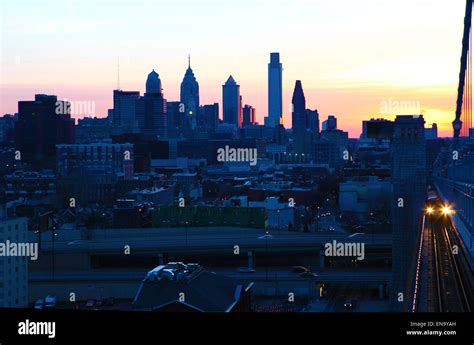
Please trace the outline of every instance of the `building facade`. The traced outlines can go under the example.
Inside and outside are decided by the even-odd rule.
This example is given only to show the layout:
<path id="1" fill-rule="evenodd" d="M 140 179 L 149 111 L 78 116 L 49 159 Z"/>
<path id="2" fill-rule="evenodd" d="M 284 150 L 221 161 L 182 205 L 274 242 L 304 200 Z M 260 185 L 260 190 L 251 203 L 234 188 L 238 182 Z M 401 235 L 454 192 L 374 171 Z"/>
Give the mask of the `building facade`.
<path id="1" fill-rule="evenodd" d="M 28 261 L 30 258 L 26 256 L 0 256 L 0 307 L 7 308 L 26 308 L 28 305 Z M 8 241 L 15 244 L 27 243 L 27 218 L 15 218 L 9 219 L 4 215 L 2 210 L 0 210 L 0 239 L 0 243 L 4 244 Z"/>
<path id="2" fill-rule="evenodd" d="M 242 127 L 242 111 L 240 91 L 240 87 L 231 75 L 223 86 L 223 122 L 228 124 L 232 124 L 240 128 Z"/>
<path id="3" fill-rule="evenodd" d="M 271 127 L 275 127 L 281 123 L 283 115 L 282 86 L 282 65 L 280 61 L 280 57 L 278 52 L 274 52 L 270 54 L 270 62 L 268 65 L 268 116 L 265 120 L 265 125 Z"/>

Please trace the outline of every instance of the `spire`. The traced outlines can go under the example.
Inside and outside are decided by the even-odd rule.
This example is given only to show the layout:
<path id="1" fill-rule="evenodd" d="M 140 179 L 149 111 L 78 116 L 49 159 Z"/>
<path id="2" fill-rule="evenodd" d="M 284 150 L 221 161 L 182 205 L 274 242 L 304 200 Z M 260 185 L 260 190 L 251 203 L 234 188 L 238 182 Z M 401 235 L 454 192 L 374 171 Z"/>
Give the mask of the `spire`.
<path id="1" fill-rule="evenodd" d="M 188 68 L 190 68 L 190 54 L 188 54 Z"/>
<path id="2" fill-rule="evenodd" d="M 120 90 L 120 66 L 119 55 L 117 58 L 117 90 Z"/>

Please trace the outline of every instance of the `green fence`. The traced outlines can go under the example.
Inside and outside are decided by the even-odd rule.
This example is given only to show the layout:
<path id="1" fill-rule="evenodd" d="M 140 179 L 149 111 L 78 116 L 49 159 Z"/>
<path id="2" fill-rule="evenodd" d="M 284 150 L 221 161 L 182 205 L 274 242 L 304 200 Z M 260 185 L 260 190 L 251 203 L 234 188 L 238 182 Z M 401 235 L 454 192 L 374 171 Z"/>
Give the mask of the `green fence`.
<path id="1" fill-rule="evenodd" d="M 161 206 L 156 208 L 153 218 L 153 227 L 186 227 L 190 226 L 201 227 L 223 226 L 230 227 L 244 227 L 259 228 L 263 229 L 267 227 L 267 213 L 265 208 L 261 207 L 220 207 L 198 206 L 188 206 L 182 207 L 174 206 Z"/>

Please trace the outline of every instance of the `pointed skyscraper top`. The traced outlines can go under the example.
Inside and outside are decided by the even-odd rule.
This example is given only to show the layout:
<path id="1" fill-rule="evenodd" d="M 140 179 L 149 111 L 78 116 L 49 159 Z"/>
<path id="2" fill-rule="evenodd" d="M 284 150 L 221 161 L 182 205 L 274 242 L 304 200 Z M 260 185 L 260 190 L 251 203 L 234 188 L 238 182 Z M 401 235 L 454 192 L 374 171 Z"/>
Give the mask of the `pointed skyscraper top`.
<path id="1" fill-rule="evenodd" d="M 228 85 L 235 85 L 236 83 L 236 82 L 232 76 L 233 75 L 230 75 L 225 84 Z"/>
<path id="2" fill-rule="evenodd" d="M 300 80 L 296 80 L 295 87 L 293 93 L 292 100 L 293 108 L 293 112 L 302 114 L 305 110 L 306 107 L 305 102 L 305 98 L 304 93 L 301 82 Z"/>
<path id="3" fill-rule="evenodd" d="M 188 54 L 188 68 L 190 68 L 190 54 Z"/>

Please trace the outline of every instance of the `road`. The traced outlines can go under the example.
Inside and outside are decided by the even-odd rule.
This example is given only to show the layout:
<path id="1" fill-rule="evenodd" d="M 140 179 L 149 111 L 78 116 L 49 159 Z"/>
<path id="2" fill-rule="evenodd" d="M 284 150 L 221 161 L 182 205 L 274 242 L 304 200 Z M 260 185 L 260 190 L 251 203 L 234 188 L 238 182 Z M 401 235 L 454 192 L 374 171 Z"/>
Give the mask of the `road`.
<path id="1" fill-rule="evenodd" d="M 313 233 L 273 231 L 269 232 L 269 238 L 261 237 L 266 234 L 264 230 L 241 228 L 173 228 L 169 229 L 153 228 L 144 229 L 119 229 L 97 230 L 93 233 L 90 240 L 79 240 L 79 235 L 75 238 L 62 239 L 61 233 L 55 240 L 54 249 L 56 253 L 71 252 L 115 252 L 122 251 L 127 244 L 131 250 L 174 253 L 193 252 L 219 253 L 234 250 L 234 246 L 238 245 L 241 251 L 248 250 L 259 252 L 304 252 L 318 250 L 325 244 L 335 240 L 339 242 L 363 242 L 368 246 L 391 247 L 391 236 L 387 234 L 359 236 L 348 238 L 348 234 L 336 232 L 321 232 Z M 52 250 L 51 234 L 42 234 L 42 250 L 47 252 Z M 33 234 L 30 238 L 31 241 L 37 240 Z"/>

